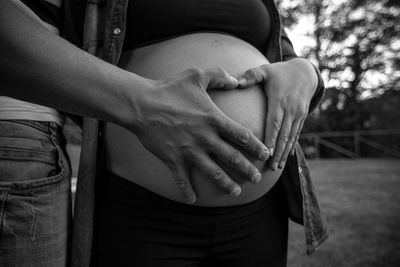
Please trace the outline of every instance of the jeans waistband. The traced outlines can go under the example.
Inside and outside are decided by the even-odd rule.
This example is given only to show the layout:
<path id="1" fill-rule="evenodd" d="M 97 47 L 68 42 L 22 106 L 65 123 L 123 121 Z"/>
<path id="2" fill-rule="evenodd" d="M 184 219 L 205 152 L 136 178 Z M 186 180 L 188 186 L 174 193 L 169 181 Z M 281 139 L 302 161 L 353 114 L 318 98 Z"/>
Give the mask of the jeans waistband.
<path id="1" fill-rule="evenodd" d="M 65 141 L 61 126 L 59 126 L 56 122 L 50 121 L 44 121 L 24 120 L 0 120 L 0 121 L 11 122 L 17 124 L 25 125 L 31 127 L 44 133 L 51 136 L 57 143 L 57 144 L 61 144 Z"/>
<path id="2" fill-rule="evenodd" d="M 13 120 L 14 122 L 24 124 L 35 128 L 43 132 L 47 133 L 51 133 L 51 129 L 55 129 L 58 127 L 56 123 L 54 122 L 46 121 L 42 121 L 24 120 Z"/>

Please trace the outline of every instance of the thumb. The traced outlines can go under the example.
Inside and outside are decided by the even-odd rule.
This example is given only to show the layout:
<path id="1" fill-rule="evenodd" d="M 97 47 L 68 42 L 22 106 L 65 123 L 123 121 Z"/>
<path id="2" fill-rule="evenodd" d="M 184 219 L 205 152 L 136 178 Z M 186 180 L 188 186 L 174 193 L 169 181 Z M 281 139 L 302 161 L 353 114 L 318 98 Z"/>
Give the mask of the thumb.
<path id="1" fill-rule="evenodd" d="M 214 68 L 212 69 L 206 69 L 205 72 L 204 76 L 205 80 L 205 86 L 206 90 L 211 89 L 233 89 L 237 88 L 238 84 L 238 83 L 237 79 L 232 76 L 222 68 Z"/>
<path id="2" fill-rule="evenodd" d="M 243 75 L 238 78 L 238 88 L 246 88 L 255 85 L 255 84 L 264 82 L 267 79 L 268 75 L 267 69 L 264 64 L 263 66 L 252 68 L 246 71 Z"/>

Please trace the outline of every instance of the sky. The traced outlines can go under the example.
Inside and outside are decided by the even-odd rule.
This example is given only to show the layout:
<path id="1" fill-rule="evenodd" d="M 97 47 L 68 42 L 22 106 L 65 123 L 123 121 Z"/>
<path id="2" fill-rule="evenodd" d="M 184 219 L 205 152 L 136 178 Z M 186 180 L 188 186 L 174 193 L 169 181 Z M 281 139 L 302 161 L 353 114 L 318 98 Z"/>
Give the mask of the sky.
<path id="1" fill-rule="evenodd" d="M 314 43 L 313 39 L 307 36 L 307 33 L 313 31 L 313 24 L 311 19 L 309 18 L 305 18 L 305 17 L 300 20 L 298 24 L 291 29 L 287 29 L 287 33 L 289 37 L 293 44 L 295 51 L 297 54 L 301 54 L 301 52 L 306 45 L 309 45 Z"/>

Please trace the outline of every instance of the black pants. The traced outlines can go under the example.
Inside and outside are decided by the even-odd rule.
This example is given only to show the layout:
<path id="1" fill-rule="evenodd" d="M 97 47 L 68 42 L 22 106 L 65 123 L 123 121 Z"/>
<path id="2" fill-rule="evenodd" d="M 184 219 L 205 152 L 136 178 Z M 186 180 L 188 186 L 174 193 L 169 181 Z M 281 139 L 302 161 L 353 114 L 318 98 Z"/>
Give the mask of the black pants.
<path id="1" fill-rule="evenodd" d="M 288 222 L 286 204 L 281 187 L 277 185 L 261 198 L 250 203 L 228 207 L 199 207 L 178 203 L 164 198 L 122 178 L 110 173 L 104 173 L 96 204 L 94 243 L 94 250 L 92 260 L 93 266 L 134 266 L 143 267 L 150 266 L 154 267 L 211 266 L 249 267 L 253 266 L 274 267 L 286 266 L 287 254 Z"/>

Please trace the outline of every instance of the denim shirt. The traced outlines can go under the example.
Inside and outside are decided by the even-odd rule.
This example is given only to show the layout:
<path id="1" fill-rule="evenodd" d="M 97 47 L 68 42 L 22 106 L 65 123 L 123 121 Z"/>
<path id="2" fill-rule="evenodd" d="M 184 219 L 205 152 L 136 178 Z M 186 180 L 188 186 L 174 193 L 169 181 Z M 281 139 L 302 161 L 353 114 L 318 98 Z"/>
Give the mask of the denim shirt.
<path id="1" fill-rule="evenodd" d="M 67 39 L 92 54 L 112 64 L 117 65 L 121 53 L 125 34 L 126 13 L 129 0 L 64 0 L 65 18 L 63 36 Z M 103 138 L 101 121 L 89 118 L 83 118 L 83 141 L 75 203 L 71 266 L 90 266 L 93 231 L 93 221 L 96 180 L 102 166 L 103 156 Z M 311 254 L 326 239 L 328 234 L 324 218 L 321 213 L 317 198 L 311 181 L 310 174 L 302 149 L 297 142 L 294 156 L 289 156 L 280 181 L 283 185 L 288 205 L 289 218 L 298 223 L 304 225 L 307 254 Z M 271 20 L 271 31 L 268 43 L 264 54 L 271 63 L 287 60 L 296 57 L 291 43 L 281 26 L 280 15 L 273 0 L 262 0 L 270 14 Z M 322 98 L 324 91 L 324 87 L 320 73 L 316 68 L 318 76 L 318 88 L 310 104 L 310 112 L 315 108 Z"/>

